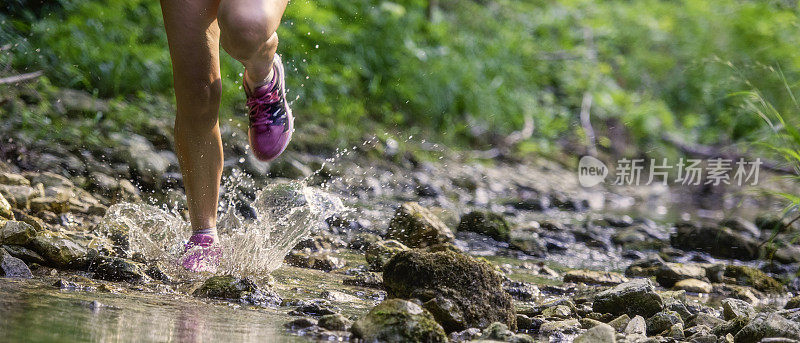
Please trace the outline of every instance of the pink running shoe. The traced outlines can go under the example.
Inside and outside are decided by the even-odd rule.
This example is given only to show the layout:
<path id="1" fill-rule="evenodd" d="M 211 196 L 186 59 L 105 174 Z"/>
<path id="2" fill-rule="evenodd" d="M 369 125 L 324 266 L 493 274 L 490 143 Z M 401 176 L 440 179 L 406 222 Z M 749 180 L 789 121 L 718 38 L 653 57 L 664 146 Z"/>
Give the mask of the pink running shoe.
<path id="1" fill-rule="evenodd" d="M 286 98 L 283 64 L 279 55 L 275 53 L 273 65 L 274 74 L 273 81 L 254 90 L 250 90 L 246 82 L 243 82 L 247 98 L 247 102 L 250 125 L 248 133 L 251 148 L 256 158 L 263 161 L 270 161 L 278 157 L 286 148 L 292 136 L 294 119 Z"/>
<path id="2" fill-rule="evenodd" d="M 215 273 L 219 264 L 221 252 L 220 246 L 216 245 L 214 236 L 203 234 L 195 234 L 190 237 L 189 242 L 185 244 L 184 253 L 179 262 L 186 269 L 192 272 L 204 272 Z"/>

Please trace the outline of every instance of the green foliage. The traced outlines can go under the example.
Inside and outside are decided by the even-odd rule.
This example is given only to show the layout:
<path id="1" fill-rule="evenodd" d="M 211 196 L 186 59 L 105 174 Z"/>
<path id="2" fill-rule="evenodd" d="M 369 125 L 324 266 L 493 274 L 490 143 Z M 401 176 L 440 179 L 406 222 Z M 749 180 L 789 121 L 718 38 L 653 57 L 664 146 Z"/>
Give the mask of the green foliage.
<path id="1" fill-rule="evenodd" d="M 331 131 L 333 137 L 360 137 L 364 132 L 401 131 L 405 135 L 430 135 L 474 143 L 491 143 L 480 132 L 508 133 L 521 127 L 527 116 L 535 123 L 535 134 L 521 149 L 538 152 L 562 141 L 582 143 L 584 135 L 577 119 L 584 95 L 592 95 L 591 119 L 603 148 L 621 138 L 611 132 L 623 125 L 626 138 L 643 152 L 660 146 L 663 132 L 678 133 L 686 140 L 710 144 L 724 144 L 753 136 L 760 124 L 737 99 L 727 96 L 744 86 L 727 64 L 745 66 L 743 72 L 780 113 L 794 106 L 782 95 L 783 83 L 762 66 L 780 66 L 791 80 L 800 77 L 798 9 L 784 1 L 726 0 L 557 1 L 533 0 L 462 1 L 441 0 L 439 7 L 429 11 L 427 0 L 300 1 L 290 2 L 279 32 L 281 43 L 279 50 L 287 64 L 289 90 L 297 113 Z M 9 13 L 0 14 L 0 41 L 14 42 L 9 55 L 0 55 L 0 65 L 10 61 L 17 71 L 44 69 L 55 86 L 82 88 L 103 97 L 123 97 L 142 93 L 172 94 L 169 58 L 158 2 L 146 0 L 96 1 L 58 0 L 52 9 L 26 16 L 20 5 L 26 0 L 14 0 Z M 241 66 L 223 53 L 223 116 L 242 113 Z"/>

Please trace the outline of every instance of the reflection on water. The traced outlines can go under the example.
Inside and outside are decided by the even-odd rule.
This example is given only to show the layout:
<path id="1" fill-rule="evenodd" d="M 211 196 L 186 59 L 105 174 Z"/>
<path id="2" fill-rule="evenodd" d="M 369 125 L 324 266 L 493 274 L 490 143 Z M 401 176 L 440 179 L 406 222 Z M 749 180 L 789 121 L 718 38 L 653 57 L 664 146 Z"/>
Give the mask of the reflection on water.
<path id="1" fill-rule="evenodd" d="M 291 342 L 303 340 L 288 335 L 281 325 L 286 319 L 268 310 L 248 310 L 226 305 L 211 305 L 186 296 L 133 293 L 125 294 L 96 293 L 60 291 L 39 281 L 6 279 L 0 278 L 0 342 L 114 342 L 118 341 L 133 342 Z"/>

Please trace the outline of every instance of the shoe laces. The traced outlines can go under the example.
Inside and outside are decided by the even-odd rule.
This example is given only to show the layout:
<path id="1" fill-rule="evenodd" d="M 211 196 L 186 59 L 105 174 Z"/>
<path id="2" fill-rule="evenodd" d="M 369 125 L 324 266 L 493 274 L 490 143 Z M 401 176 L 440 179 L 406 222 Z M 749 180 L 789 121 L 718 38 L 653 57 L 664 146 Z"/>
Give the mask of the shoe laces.
<path id="1" fill-rule="evenodd" d="M 249 117 L 251 125 L 269 125 L 273 123 L 275 119 L 274 116 L 278 113 L 276 105 L 281 103 L 280 88 L 276 85 L 274 85 L 274 90 L 265 92 L 259 96 L 254 95 L 248 97 L 246 104 L 249 108 Z"/>

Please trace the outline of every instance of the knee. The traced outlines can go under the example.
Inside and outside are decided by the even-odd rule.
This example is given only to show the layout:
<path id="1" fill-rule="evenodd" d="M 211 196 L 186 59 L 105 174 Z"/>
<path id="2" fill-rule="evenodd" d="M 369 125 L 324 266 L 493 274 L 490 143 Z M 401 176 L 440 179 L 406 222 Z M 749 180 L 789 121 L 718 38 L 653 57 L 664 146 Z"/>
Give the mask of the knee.
<path id="1" fill-rule="evenodd" d="M 176 134 L 179 129 L 206 128 L 216 125 L 221 97 L 221 85 L 220 80 L 208 83 L 198 82 L 191 86 L 183 88 L 176 88 L 177 107 L 176 124 Z"/>
<path id="2" fill-rule="evenodd" d="M 261 48 L 264 44 L 277 44 L 277 37 L 273 39 L 275 28 L 271 24 L 281 19 L 275 17 L 275 15 L 261 6 L 242 6 L 233 1 L 223 1 L 218 12 L 218 18 L 222 39 L 222 43 L 228 52 L 235 57 L 239 57 L 248 58 L 247 54 L 251 53 L 253 50 Z"/>

